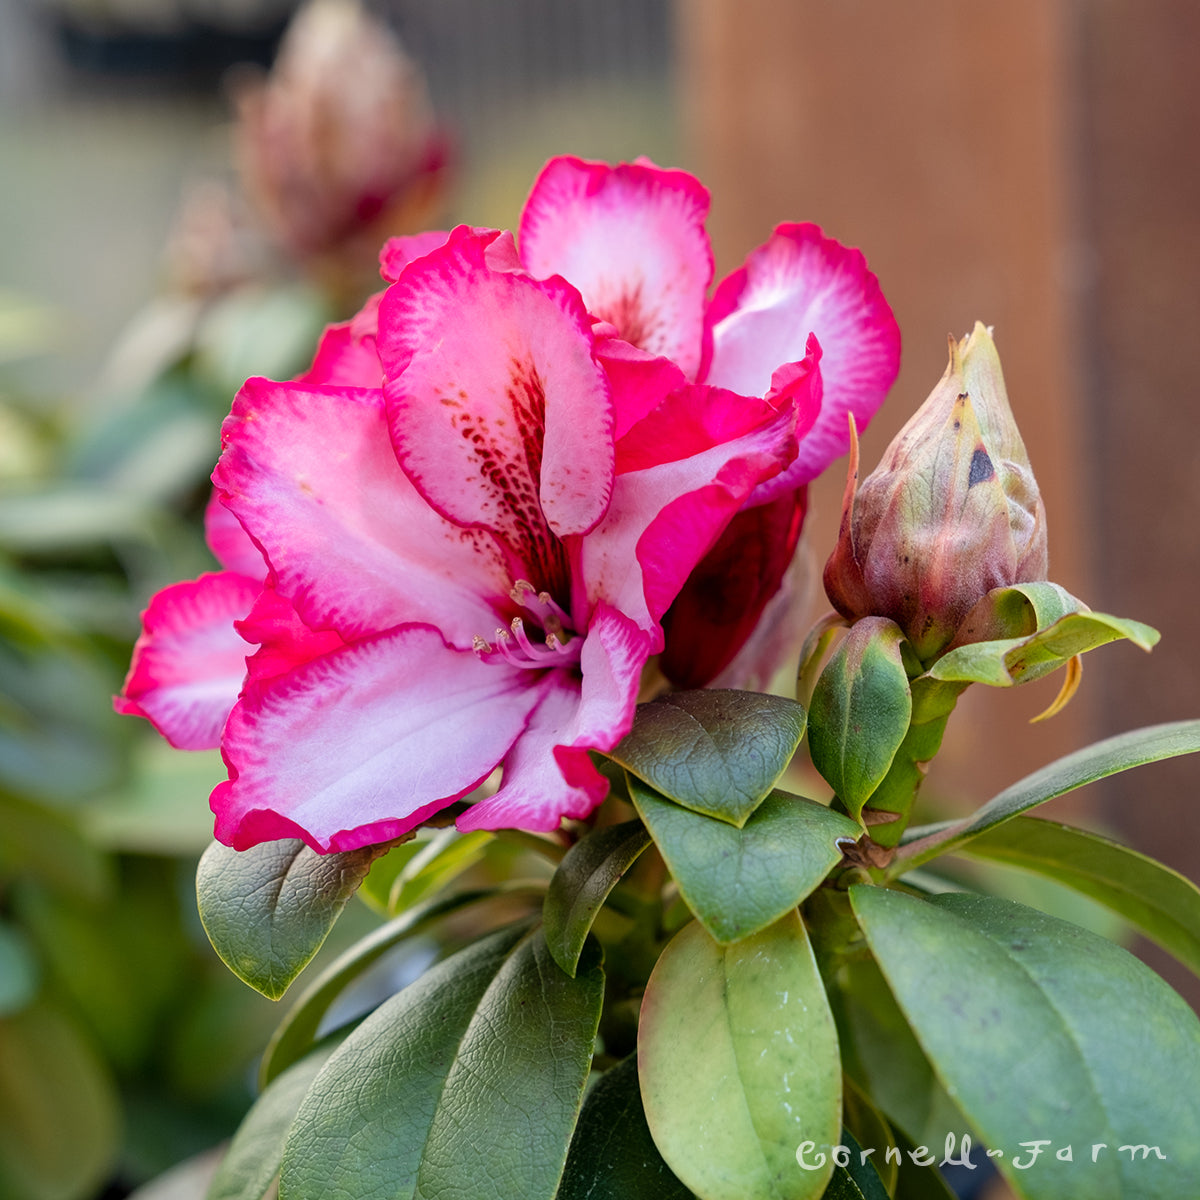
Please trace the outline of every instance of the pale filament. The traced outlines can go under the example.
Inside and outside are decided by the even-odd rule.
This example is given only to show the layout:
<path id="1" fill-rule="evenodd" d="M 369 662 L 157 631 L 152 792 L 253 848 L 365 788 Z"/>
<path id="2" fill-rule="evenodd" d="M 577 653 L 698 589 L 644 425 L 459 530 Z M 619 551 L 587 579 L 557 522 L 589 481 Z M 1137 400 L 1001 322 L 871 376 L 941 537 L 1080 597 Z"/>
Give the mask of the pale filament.
<path id="1" fill-rule="evenodd" d="M 566 643 L 569 634 L 574 632 L 570 617 L 546 591 L 538 592 L 530 582 L 523 580 L 517 580 L 510 592 L 511 598 L 519 605 L 532 612 L 547 635 L 547 641 L 552 634 L 562 643 Z"/>
<path id="2" fill-rule="evenodd" d="M 576 636 L 568 615 L 547 592 L 538 592 L 527 580 L 517 580 L 509 595 L 518 604 L 530 612 L 546 635 L 542 644 L 532 641 L 526 631 L 524 620 L 519 617 L 513 619 L 508 628 L 499 627 L 495 630 L 492 644 L 479 635 L 473 639 L 473 651 L 486 662 L 501 659 L 512 666 L 523 668 L 550 669 L 574 665 L 580 661 L 582 639 Z"/>

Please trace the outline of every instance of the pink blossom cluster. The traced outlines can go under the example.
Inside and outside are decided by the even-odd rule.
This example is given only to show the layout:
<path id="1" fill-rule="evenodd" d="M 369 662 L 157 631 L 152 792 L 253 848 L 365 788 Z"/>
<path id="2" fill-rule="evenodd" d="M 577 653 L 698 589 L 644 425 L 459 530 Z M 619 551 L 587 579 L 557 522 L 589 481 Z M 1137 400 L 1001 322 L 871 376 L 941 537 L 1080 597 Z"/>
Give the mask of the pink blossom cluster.
<path id="1" fill-rule="evenodd" d="M 616 166 L 564 157 L 550 161 L 534 184 L 517 236 L 471 227 L 390 240 L 380 257 L 387 288 L 323 338 L 309 372 L 293 382 L 247 381 L 225 422 L 206 534 L 223 570 L 166 588 L 151 599 L 118 710 L 147 717 L 178 748 L 220 747 L 230 776 L 212 792 L 217 838 L 237 848 L 295 836 L 322 852 L 392 840 L 476 789 L 500 767 L 499 786 L 459 815 L 460 829 L 548 829 L 593 811 L 608 789 L 589 753 L 611 749 L 630 728 L 644 670 L 654 656 L 672 681 L 690 686 L 751 676 L 773 641 L 762 633 L 801 529 L 806 484 L 847 448 L 848 411 L 864 427 L 898 371 L 899 337 L 893 315 L 864 259 L 809 224 L 785 224 L 713 291 L 707 191 L 690 175 L 642 161 Z"/>

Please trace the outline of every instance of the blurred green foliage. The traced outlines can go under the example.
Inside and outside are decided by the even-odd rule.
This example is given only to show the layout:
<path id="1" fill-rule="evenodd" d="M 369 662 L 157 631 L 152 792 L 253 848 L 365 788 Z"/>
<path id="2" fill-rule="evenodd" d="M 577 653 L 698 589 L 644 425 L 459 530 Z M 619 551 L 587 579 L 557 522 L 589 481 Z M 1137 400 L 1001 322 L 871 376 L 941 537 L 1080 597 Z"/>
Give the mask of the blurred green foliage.
<path id="1" fill-rule="evenodd" d="M 54 314 L 11 295 L 0 297 L 0 1195 L 18 1200 L 80 1200 L 123 1191 L 229 1136 L 251 1101 L 253 1064 L 278 1016 L 275 1007 L 233 977 L 214 955 L 195 916 L 195 861 L 212 836 L 206 795 L 223 773 L 218 754 L 173 752 L 145 723 L 116 716 L 110 706 L 126 669 L 141 607 L 160 585 L 213 568 L 199 522 L 219 444 L 219 423 L 238 385 L 252 372 L 288 377 L 304 367 L 328 314 L 320 295 L 303 287 L 246 287 L 206 300 L 163 296 L 138 315 L 86 399 L 23 393 L 9 365 L 43 351 L 53 334 Z"/>

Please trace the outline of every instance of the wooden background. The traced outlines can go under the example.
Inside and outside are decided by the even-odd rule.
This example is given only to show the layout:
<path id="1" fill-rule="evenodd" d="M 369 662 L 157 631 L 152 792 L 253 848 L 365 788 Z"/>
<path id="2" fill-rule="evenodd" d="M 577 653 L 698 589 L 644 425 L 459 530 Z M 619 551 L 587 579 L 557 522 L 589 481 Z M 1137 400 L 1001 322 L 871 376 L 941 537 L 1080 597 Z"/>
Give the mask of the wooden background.
<path id="1" fill-rule="evenodd" d="M 1161 629 L 1164 641 L 1151 657 L 1125 644 L 1104 648 L 1085 659 L 1084 689 L 1065 713 L 1040 726 L 1026 723 L 1052 697 L 1057 680 L 1002 694 L 976 687 L 962 700 L 928 787 L 947 801 L 976 802 L 1052 758 L 1100 736 L 1148 723 L 1200 715 L 1200 629 L 1196 600 L 1200 571 L 1200 320 L 1200 5 L 1193 0 L 1007 0 L 1002 5 L 925 0 L 677 0 L 681 90 L 689 160 L 714 193 L 713 230 L 719 273 L 731 268 L 782 219 L 817 220 L 833 236 L 864 249 L 896 311 L 905 340 L 901 378 L 864 442 L 869 465 L 944 370 L 946 333 L 964 334 L 977 317 L 994 326 L 1012 401 L 1045 499 L 1050 527 L 1051 576 L 1097 609 L 1145 620 Z M 1053 813 L 1108 828 L 1195 879 L 1200 877 L 1200 767 L 1186 759 L 1141 770 L 1056 803 Z M 825 554 L 833 539 L 842 480 L 833 477 L 816 488 L 809 537 Z M 1197 1005 L 1198 981 L 1149 947 L 1147 958 Z"/>

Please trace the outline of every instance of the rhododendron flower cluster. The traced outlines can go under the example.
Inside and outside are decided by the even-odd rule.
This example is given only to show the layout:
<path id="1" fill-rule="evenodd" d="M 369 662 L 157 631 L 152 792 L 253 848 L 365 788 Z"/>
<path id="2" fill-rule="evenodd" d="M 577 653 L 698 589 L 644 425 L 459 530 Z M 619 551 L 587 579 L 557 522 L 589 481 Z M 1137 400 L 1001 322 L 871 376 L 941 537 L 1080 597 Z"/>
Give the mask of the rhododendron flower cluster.
<path id="1" fill-rule="evenodd" d="M 218 839 L 238 848 L 293 835 L 319 850 L 344 850 L 397 837 L 501 771 L 498 788 L 460 813 L 460 829 L 547 828 L 588 814 L 607 793 L 589 753 L 610 749 L 630 728 L 644 667 L 657 654 L 675 680 L 708 682 L 754 648 L 752 629 L 778 588 L 803 521 L 804 485 L 846 449 L 849 411 L 862 427 L 880 404 L 898 368 L 898 337 L 891 313 L 863 259 L 808 225 L 784 225 L 708 298 L 714 265 L 704 225 L 709 197 L 693 177 L 642 162 L 614 167 L 561 157 L 544 168 L 525 208 L 518 235 L 471 228 L 391 240 L 380 258 L 387 286 L 354 320 L 328 330 L 308 372 L 295 382 L 247 381 L 225 423 L 206 529 L 224 570 L 167 588 L 152 599 L 118 709 L 148 717 L 177 747 L 221 746 L 230 776 L 212 794 Z"/>

